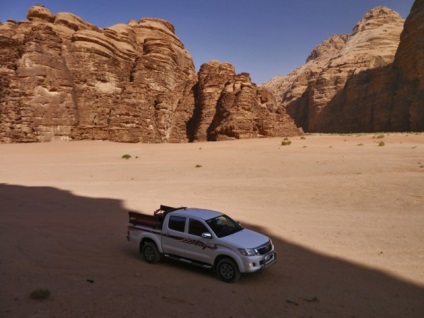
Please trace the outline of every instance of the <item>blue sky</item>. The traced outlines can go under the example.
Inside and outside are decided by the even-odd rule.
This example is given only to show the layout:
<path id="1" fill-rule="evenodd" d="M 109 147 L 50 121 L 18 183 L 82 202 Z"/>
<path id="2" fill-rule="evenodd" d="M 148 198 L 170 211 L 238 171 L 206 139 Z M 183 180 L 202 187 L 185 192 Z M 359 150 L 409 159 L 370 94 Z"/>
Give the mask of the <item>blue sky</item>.
<path id="1" fill-rule="evenodd" d="M 377 6 L 384 5 L 398 12 L 404 19 L 409 13 L 414 0 L 240 0 L 0 0 L 0 22 L 10 19 L 20 21 L 26 19 L 26 13 L 32 5 L 42 4 L 54 13 L 63 12 L 71 12 L 91 23 L 103 28 L 119 23 L 125 23 L 147 17 L 161 18 L 173 23 L 176 33 L 192 56 L 197 70 L 204 63 L 214 59 L 233 64 L 237 73 L 246 72 L 250 73 L 253 82 L 260 84 L 278 75 L 283 75 L 303 64 L 313 48 L 333 34 L 342 33 L 350 34 L 353 28 L 366 12 Z"/>

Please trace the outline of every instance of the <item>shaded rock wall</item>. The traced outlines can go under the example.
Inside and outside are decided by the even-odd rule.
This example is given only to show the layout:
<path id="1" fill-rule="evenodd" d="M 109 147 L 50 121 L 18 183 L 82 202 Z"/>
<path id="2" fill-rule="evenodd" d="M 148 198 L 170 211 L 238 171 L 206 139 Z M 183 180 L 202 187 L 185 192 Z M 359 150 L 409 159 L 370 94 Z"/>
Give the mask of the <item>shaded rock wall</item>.
<path id="1" fill-rule="evenodd" d="M 392 110 L 392 121 L 393 129 L 399 130 L 424 131 L 424 1 L 416 0 L 412 8 L 410 14 L 406 20 L 404 29 L 401 36 L 401 42 L 393 64 L 393 85 L 395 92 L 393 99 Z"/>
<path id="2" fill-rule="evenodd" d="M 288 113 L 295 121 L 297 126 L 307 130 L 309 101 L 307 93 L 311 82 L 319 77 L 321 73 L 327 66 L 332 58 L 337 55 L 346 43 L 349 37 L 348 35 L 339 34 L 332 36 L 315 48 L 307 59 L 307 63 L 288 74 L 289 75 L 275 77 L 262 86 L 272 91 L 276 97 L 278 102 L 286 109 Z"/>
<path id="3" fill-rule="evenodd" d="M 384 7 L 378 7 L 368 12 L 355 27 L 351 35 L 336 38 L 332 37 L 317 48 L 311 55 L 305 65 L 286 76 L 273 79 L 264 85 L 279 96 L 281 104 L 294 119 L 297 125 L 309 132 L 345 132 L 402 131 L 423 130 L 424 97 L 418 83 L 423 76 L 424 53 L 423 48 L 423 1 L 416 1 L 403 29 L 404 22 L 396 12 Z"/>
<path id="4" fill-rule="evenodd" d="M 221 92 L 227 84 L 236 78 L 233 66 L 225 64 L 230 70 L 227 76 L 205 65 L 202 69 L 199 82 L 191 57 L 175 34 L 174 26 L 165 20 L 149 18 L 101 29 L 70 13 L 53 14 L 44 6 L 33 6 L 27 13 L 28 21 L 17 22 L 9 21 L 0 25 L 0 142 L 33 142 L 37 141 L 95 139 L 129 142 L 186 142 L 190 140 L 209 140 L 213 133 L 210 126 L 214 118 Z M 258 137 L 265 132 L 267 136 L 274 136 L 282 131 L 279 122 L 273 130 L 273 123 L 267 123 L 268 129 L 261 129 L 263 118 L 252 116 L 247 109 L 244 115 L 252 121 L 260 121 L 250 125 L 251 132 L 239 133 L 238 128 L 246 121 L 241 115 L 233 119 L 234 129 L 227 127 L 225 134 L 231 137 L 242 138 Z M 256 92 L 245 97 L 254 99 L 254 104 L 258 99 Z M 238 109 L 238 101 L 230 106 Z M 294 122 L 288 122 L 291 128 Z"/>

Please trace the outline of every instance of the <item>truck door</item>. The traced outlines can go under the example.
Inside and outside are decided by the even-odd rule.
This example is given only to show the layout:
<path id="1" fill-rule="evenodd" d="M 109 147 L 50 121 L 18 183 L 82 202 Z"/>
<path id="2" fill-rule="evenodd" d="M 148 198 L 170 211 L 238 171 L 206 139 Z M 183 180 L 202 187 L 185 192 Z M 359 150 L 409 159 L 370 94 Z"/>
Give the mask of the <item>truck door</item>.
<path id="1" fill-rule="evenodd" d="M 164 253 L 166 253 L 178 256 L 185 257 L 185 249 L 187 245 L 187 235 L 185 231 L 186 225 L 186 217 L 180 216 L 175 216 L 171 215 L 169 218 L 167 228 L 161 230 L 163 231 L 162 238 L 162 246 Z"/>
<path id="2" fill-rule="evenodd" d="M 188 244 L 186 244 L 186 254 L 188 258 L 199 261 L 209 264 L 213 264 L 213 257 L 215 249 L 216 249 L 213 237 L 207 238 L 203 238 L 201 234 L 207 233 L 211 233 L 207 226 L 202 222 L 198 220 L 193 219 L 189 219 L 188 226 Z"/>

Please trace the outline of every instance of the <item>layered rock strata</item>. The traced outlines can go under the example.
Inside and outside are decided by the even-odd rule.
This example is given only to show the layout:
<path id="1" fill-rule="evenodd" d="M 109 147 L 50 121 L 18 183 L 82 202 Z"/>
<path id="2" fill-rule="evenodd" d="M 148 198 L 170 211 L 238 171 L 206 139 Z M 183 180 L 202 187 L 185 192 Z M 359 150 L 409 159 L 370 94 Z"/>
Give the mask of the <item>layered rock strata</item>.
<path id="1" fill-rule="evenodd" d="M 30 8 L 27 14 L 28 20 L 20 22 L 10 21 L 0 24 L 0 142 L 33 142 L 37 141 L 95 139 L 129 142 L 186 142 L 190 140 L 208 140 L 213 134 L 209 125 L 213 123 L 205 114 L 216 107 L 217 100 L 208 99 L 209 88 L 201 83 L 197 84 L 198 78 L 192 58 L 176 35 L 173 25 L 164 20 L 149 18 L 101 29 L 70 13 L 54 14 L 44 7 L 39 5 Z M 240 126 L 244 126 L 245 118 L 233 117 L 234 130 L 228 127 L 225 133 L 230 137 L 243 138 L 257 137 L 266 132 L 269 137 L 281 131 L 278 123 L 276 129 L 261 130 L 262 118 L 253 116 L 246 111 L 245 115 L 259 123 L 252 123 L 250 132 L 239 132 Z M 253 98 L 255 104 L 258 99 L 257 94 L 251 94 L 246 98 Z M 200 76 L 213 77 L 217 74 L 204 72 Z M 239 106 L 236 101 L 232 106 L 236 110 Z M 195 101 L 195 92 L 200 100 Z M 234 69 L 231 77 L 235 78 Z"/>
<path id="2" fill-rule="evenodd" d="M 195 115 L 191 124 L 194 132 L 193 136 L 195 140 L 219 140 L 298 135 L 299 131 L 289 116 L 278 106 L 273 94 L 263 88 L 259 88 L 251 82 L 250 76 L 246 73 L 236 74 L 234 68 L 231 64 L 212 61 L 203 65 L 199 72 L 199 81 L 196 88 L 196 108 Z"/>
<path id="3" fill-rule="evenodd" d="M 182 102 L 194 100 L 191 88 L 197 79 L 191 57 L 175 34 L 173 26 L 166 21 L 151 19 L 132 21 L 127 25 L 116 25 L 102 30 L 69 13 L 53 14 L 43 6 L 34 6 L 27 12 L 28 21 L 17 23 L 11 22 L 1 25 L 1 39 L 9 45 L 1 45 L 3 50 L 14 52 L 12 56 L 2 56 L 1 75 L 8 83 L 2 83 L 0 120 L 1 124 L 0 135 L 3 141 L 20 141 L 27 142 L 57 139 L 103 139 L 133 142 L 153 142 L 189 140 L 181 122 L 186 120 L 185 111 L 191 112 L 194 104 Z"/>
<path id="4" fill-rule="evenodd" d="M 395 12 L 385 7 L 378 7 L 368 12 L 355 27 L 350 35 L 332 37 L 314 50 L 305 65 L 286 76 L 275 78 L 264 85 L 277 94 L 281 104 L 294 119 L 296 124 L 308 132 L 341 132 L 406 131 L 424 129 L 423 112 L 424 105 L 422 91 L 418 84 L 424 73 L 422 68 L 424 57 L 422 42 L 424 21 L 423 16 L 423 1 L 416 1 L 403 29 L 404 20 Z"/>

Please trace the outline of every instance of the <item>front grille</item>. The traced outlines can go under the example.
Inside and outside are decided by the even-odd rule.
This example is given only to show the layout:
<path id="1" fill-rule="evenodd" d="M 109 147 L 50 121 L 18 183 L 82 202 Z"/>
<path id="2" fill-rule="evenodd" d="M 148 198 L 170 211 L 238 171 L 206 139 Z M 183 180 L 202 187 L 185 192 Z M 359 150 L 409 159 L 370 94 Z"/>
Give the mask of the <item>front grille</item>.
<path id="1" fill-rule="evenodd" d="M 256 249 L 260 255 L 263 255 L 271 251 L 272 250 L 272 246 L 271 241 L 268 241 L 266 244 L 262 245 L 257 248 Z"/>

